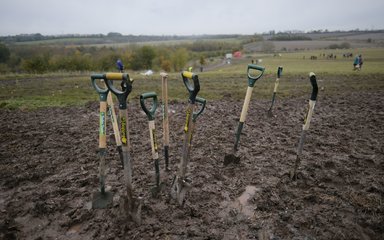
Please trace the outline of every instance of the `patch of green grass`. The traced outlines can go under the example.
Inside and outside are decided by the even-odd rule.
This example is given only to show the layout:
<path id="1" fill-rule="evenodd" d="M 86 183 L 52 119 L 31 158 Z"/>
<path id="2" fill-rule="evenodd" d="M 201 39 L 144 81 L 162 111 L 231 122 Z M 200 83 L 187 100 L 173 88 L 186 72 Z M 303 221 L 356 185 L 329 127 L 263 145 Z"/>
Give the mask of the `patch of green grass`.
<path id="1" fill-rule="evenodd" d="M 267 54 L 248 57 L 241 60 L 234 60 L 233 63 L 213 71 L 198 73 L 200 81 L 201 89 L 198 95 L 205 98 L 209 101 L 222 99 L 242 101 L 244 98 L 247 87 L 247 66 L 251 58 L 264 60 L 259 64 L 266 68 L 264 76 L 256 82 L 252 98 L 269 100 L 272 96 L 278 66 L 283 66 L 284 70 L 280 82 L 277 97 L 282 98 L 309 97 L 311 90 L 308 73 L 312 71 L 316 73 L 320 90 L 318 95 L 336 95 L 346 91 L 384 91 L 384 71 L 382 67 L 384 62 L 384 49 L 359 49 L 350 51 L 356 53 L 362 53 L 365 60 L 363 71 L 352 71 L 352 59 L 343 59 L 329 60 L 325 59 L 311 60 L 302 56 L 319 55 L 321 51 L 317 51 L 285 54 L 277 58 Z M 91 85 L 90 78 L 91 73 L 83 74 L 76 74 L 54 73 L 56 74 L 34 75 L 22 76 L 16 75 L 0 77 L 0 108 L 21 109 L 33 109 L 43 107 L 82 105 L 90 101 L 99 101 L 98 95 Z M 139 94 L 155 90 L 161 100 L 161 76 L 157 73 L 148 77 L 127 71 L 134 80 L 133 89 L 129 97 L 133 101 L 138 101 Z M 183 83 L 180 73 L 170 73 L 168 81 L 169 95 L 170 100 L 188 101 L 188 92 Z"/>

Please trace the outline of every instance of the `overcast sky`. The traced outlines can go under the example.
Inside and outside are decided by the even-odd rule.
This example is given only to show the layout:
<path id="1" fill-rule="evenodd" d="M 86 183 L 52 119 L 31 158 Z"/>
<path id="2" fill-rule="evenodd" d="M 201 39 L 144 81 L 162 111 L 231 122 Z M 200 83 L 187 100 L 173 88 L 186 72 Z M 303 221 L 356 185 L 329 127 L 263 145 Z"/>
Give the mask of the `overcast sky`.
<path id="1" fill-rule="evenodd" d="M 332 30 L 373 29 L 384 29 L 384 0 L 228 0 L 0 0 L 0 35 L 2 36 L 26 33 L 40 33 L 45 35 L 68 34 L 91 34 L 117 32 L 124 34 L 145 35 L 180 35 L 203 34 L 250 34 L 266 32 L 273 30 L 277 31 L 296 30 L 306 31 L 324 29 Z"/>

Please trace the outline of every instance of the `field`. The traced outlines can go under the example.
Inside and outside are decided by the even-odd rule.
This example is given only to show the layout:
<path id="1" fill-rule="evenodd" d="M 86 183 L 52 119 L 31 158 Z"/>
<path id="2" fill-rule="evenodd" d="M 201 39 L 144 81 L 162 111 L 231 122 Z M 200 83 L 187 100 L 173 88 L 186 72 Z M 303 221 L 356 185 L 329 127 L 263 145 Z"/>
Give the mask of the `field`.
<path id="1" fill-rule="evenodd" d="M 136 72 L 130 74 L 134 81 L 129 103 L 131 137 L 133 150 L 134 186 L 136 194 L 144 196 L 143 221 L 140 226 L 126 221 L 119 202 L 124 195 L 123 174 L 112 138 L 108 138 L 108 189 L 114 193 L 114 205 L 107 209 L 97 210 L 91 208 L 92 194 L 98 190 L 98 97 L 90 84 L 89 74 L 12 75 L 0 76 L 0 110 L 2 123 L 0 129 L 0 238 L 5 239 L 384 239 L 384 145 L 384 113 L 382 104 L 384 100 L 384 50 L 364 48 L 350 50 L 354 55 L 362 52 L 365 62 L 362 71 L 352 71 L 352 58 L 345 59 L 340 56 L 344 51 L 314 50 L 283 54 L 279 58 L 269 54 L 251 54 L 226 65 L 199 74 L 202 89 L 198 95 L 207 99 L 207 108 L 197 121 L 188 173 L 193 182 L 193 187 L 187 196 L 185 206 L 179 207 L 169 196 L 169 186 L 180 162 L 187 95 L 179 73 L 170 73 L 169 86 L 170 104 L 170 153 L 172 172 L 162 174 L 166 187 L 158 199 L 152 198 L 149 190 L 154 184 L 147 120 L 140 107 L 138 97 L 142 92 L 155 91 L 162 95 L 159 74 L 145 77 Z M 256 83 L 238 152 L 241 160 L 236 164 L 223 165 L 224 156 L 232 150 L 235 130 L 239 118 L 247 84 L 246 66 L 252 59 L 262 59 L 261 65 L 267 68 L 265 76 Z M 316 73 L 320 90 L 310 128 L 305 142 L 298 181 L 291 181 L 287 175 L 294 163 L 304 115 L 311 89 L 308 78 L 310 70 Z M 266 111 L 269 107 L 278 65 L 284 67 L 272 118 L 267 117 Z M 157 136 L 162 147 L 162 113 L 158 110 L 156 117 Z M 338 54 L 337 59 L 320 58 L 320 54 Z M 164 169 L 164 160 L 161 153 L 161 168 Z M 317 60 L 309 60 L 312 55 L 319 56 Z M 112 133 L 112 127 L 108 126 L 108 133 Z"/>

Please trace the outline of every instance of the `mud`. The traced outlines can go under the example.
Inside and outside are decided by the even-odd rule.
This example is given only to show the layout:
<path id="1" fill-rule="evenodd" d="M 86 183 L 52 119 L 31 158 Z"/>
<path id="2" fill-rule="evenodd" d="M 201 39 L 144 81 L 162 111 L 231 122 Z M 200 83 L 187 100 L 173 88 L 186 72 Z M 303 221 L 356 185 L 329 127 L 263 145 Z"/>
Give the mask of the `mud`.
<path id="1" fill-rule="evenodd" d="M 124 192 L 122 167 L 111 135 L 108 139 L 108 155 L 106 160 L 109 168 L 106 182 L 107 190 L 114 193 L 113 205 L 107 209 L 91 209 L 92 194 L 98 191 L 98 102 L 93 102 L 84 107 L 62 108 L 50 108 L 32 111 L 10 110 L 0 109 L 0 239 L 384 239 L 384 146 L 384 112 L 383 108 L 384 94 L 380 92 L 350 93 L 334 97 L 319 96 L 304 147 L 298 181 L 290 181 L 288 173 L 296 159 L 296 149 L 301 130 L 301 125 L 307 103 L 305 98 L 276 101 L 272 118 L 267 117 L 269 102 L 252 99 L 237 154 L 241 161 L 224 164 L 225 154 L 232 153 L 235 130 L 243 102 L 208 102 L 206 109 L 197 121 L 188 173 L 193 182 L 193 187 L 187 196 L 184 207 L 178 206 L 169 196 L 169 187 L 181 156 L 185 102 L 170 102 L 170 157 L 172 170 L 169 174 L 161 173 L 166 186 L 158 198 L 152 198 L 150 190 L 154 185 L 154 166 L 152 160 L 146 116 L 142 113 L 137 98 L 129 106 L 129 121 L 133 152 L 133 179 L 135 194 L 143 196 L 142 223 L 139 227 L 131 222 L 127 222 L 119 204 Z M 157 135 L 161 148 L 162 138 L 161 112 L 156 117 Z M 164 159 L 161 154 L 161 169 L 164 169 Z M 112 127 L 108 125 L 108 132 L 112 134 Z"/>

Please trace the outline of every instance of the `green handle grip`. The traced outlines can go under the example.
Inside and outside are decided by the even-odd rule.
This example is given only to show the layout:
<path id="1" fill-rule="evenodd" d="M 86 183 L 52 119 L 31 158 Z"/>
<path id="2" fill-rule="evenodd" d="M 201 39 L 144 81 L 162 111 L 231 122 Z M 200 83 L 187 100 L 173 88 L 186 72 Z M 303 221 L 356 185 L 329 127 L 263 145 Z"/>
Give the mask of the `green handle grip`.
<path id="1" fill-rule="evenodd" d="M 248 64 L 247 70 L 248 80 L 248 86 L 250 87 L 254 87 L 255 82 L 262 76 L 265 70 L 265 68 L 264 67 L 253 64 Z M 250 71 L 251 69 L 260 71 L 260 74 L 256 75 L 257 76 L 252 76 Z"/>
<path id="2" fill-rule="evenodd" d="M 200 97 L 196 97 L 196 100 L 195 100 L 197 104 L 201 105 L 200 109 L 196 112 L 193 112 L 193 122 L 196 122 L 197 117 L 204 111 L 206 104 L 206 99 Z"/>
<path id="3" fill-rule="evenodd" d="M 158 104 L 157 94 L 154 92 L 148 92 L 140 95 L 140 104 L 143 110 L 146 114 L 148 118 L 150 121 L 155 119 L 155 112 L 157 108 Z M 146 99 L 152 99 L 153 101 L 152 107 L 149 109 L 146 107 L 145 102 Z"/>
<path id="4" fill-rule="evenodd" d="M 200 86 L 199 82 L 198 75 L 195 74 L 191 72 L 185 71 L 184 70 L 181 74 L 183 79 L 184 84 L 186 87 L 189 93 L 189 99 L 190 103 L 194 104 L 197 95 L 200 90 Z M 193 84 L 192 85 L 189 81 L 189 79 L 191 79 L 193 80 Z"/>
<path id="5" fill-rule="evenodd" d="M 109 90 L 115 94 L 118 99 L 119 103 L 119 109 L 127 109 L 127 100 L 128 96 L 132 90 L 132 83 L 128 74 L 126 73 L 106 73 L 108 74 L 104 74 L 104 79 L 106 80 L 106 84 Z M 122 80 L 123 85 L 126 86 L 122 91 L 116 88 L 113 84 L 112 80 Z"/>
<path id="6" fill-rule="evenodd" d="M 99 95 L 100 101 L 106 101 L 109 90 L 106 86 L 106 88 L 101 88 L 98 84 L 97 86 L 96 80 L 104 79 L 104 74 L 92 74 L 91 77 L 91 82 L 93 86 Z"/>
<path id="7" fill-rule="evenodd" d="M 277 78 L 280 78 L 282 74 L 283 70 L 283 68 L 284 67 L 280 66 L 278 68 L 277 74 Z"/>

